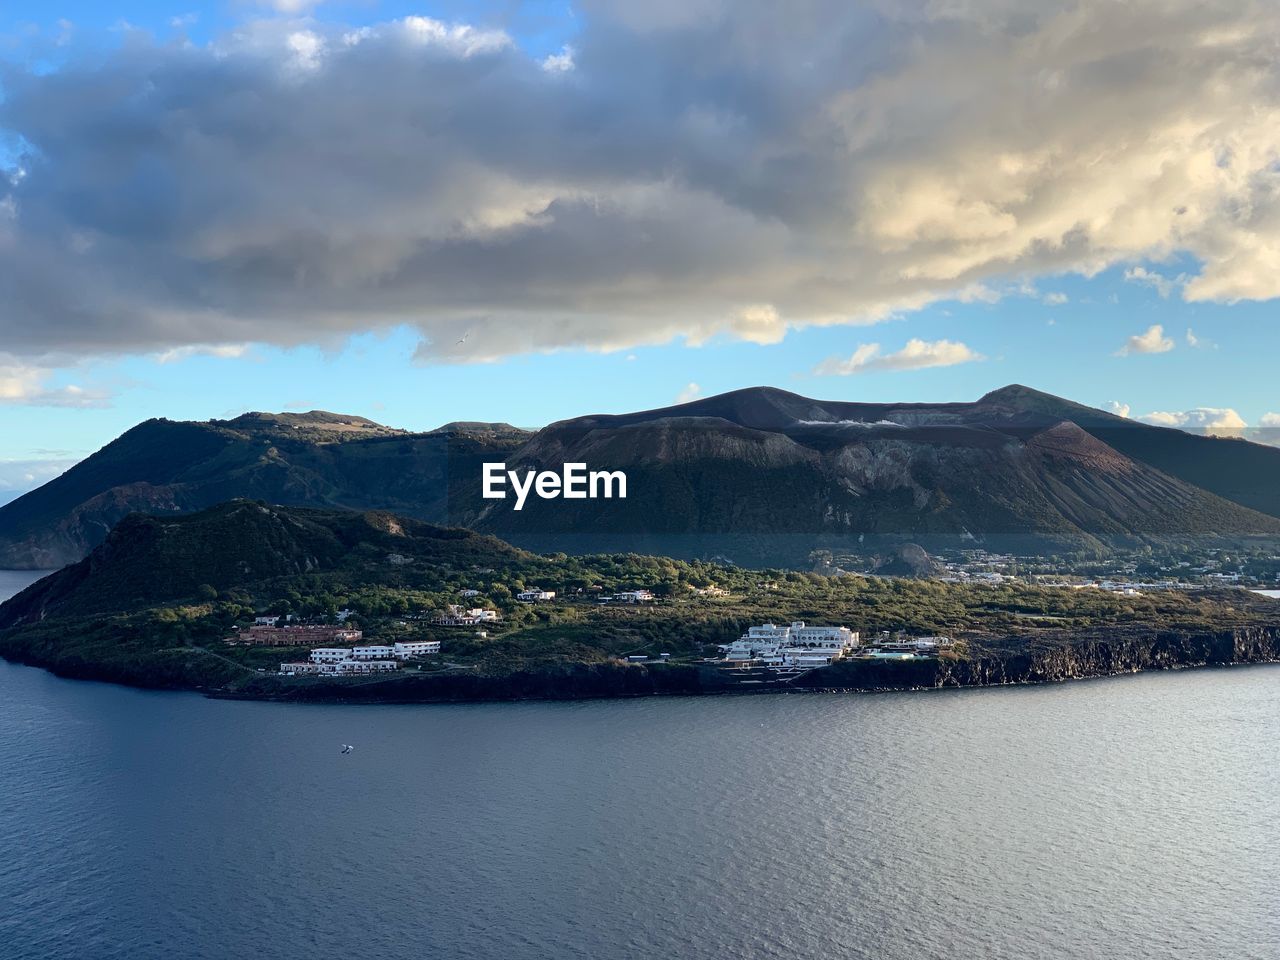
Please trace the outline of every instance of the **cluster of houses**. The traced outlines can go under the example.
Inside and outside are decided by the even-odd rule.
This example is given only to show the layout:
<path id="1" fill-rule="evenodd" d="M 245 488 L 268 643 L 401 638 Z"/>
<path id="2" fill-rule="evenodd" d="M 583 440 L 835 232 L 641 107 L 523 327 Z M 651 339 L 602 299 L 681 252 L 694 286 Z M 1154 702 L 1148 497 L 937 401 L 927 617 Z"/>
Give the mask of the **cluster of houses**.
<path id="1" fill-rule="evenodd" d="M 653 602 L 655 598 L 654 594 L 645 588 L 635 590 L 618 592 L 611 595 L 598 596 L 597 601 L 601 603 L 632 604 L 639 604 Z"/>
<path id="2" fill-rule="evenodd" d="M 741 638 L 721 647 L 724 663 L 742 667 L 767 667 L 785 670 L 805 670 L 828 665 L 841 658 L 906 660 L 932 658 L 953 645 L 948 637 L 893 638 L 886 634 L 867 644 L 862 643 L 859 633 L 843 626 L 811 626 L 800 620 L 786 625 L 766 624 L 750 627 Z"/>
<path id="3" fill-rule="evenodd" d="M 437 640 L 409 640 L 387 645 L 368 645 L 349 647 L 321 647 L 312 649 L 308 661 L 281 663 L 279 673 L 286 676 L 303 675 L 356 675 L 392 671 L 400 668 L 401 664 L 407 660 L 440 653 L 441 642 Z"/>
<path id="4" fill-rule="evenodd" d="M 694 587 L 692 592 L 696 595 L 702 597 L 711 597 L 715 598 L 726 597 L 730 595 L 729 591 L 716 585 L 711 585 L 706 587 Z"/>
<path id="5" fill-rule="evenodd" d="M 501 620 L 499 613 L 495 610 L 484 608 L 471 608 L 464 611 L 460 605 L 450 605 L 444 613 L 431 619 L 431 623 L 444 626 L 470 626 L 495 623 Z"/>
<path id="6" fill-rule="evenodd" d="M 277 618 L 260 618 L 251 626 L 239 628 L 237 634 L 223 641 L 229 645 L 280 647 L 293 647 L 323 644 L 355 644 L 363 638 L 362 631 L 341 626 L 292 624 L 277 625 Z"/>
<path id="7" fill-rule="evenodd" d="M 639 604 L 654 602 L 656 598 L 652 592 L 646 589 L 619 591 L 609 595 L 600 595 L 595 598 L 598 603 Z M 534 603 L 554 601 L 557 596 L 556 591 L 549 591 L 536 588 L 531 588 L 515 594 L 515 600 L 525 603 Z M 589 588 L 594 591 L 600 590 L 599 585 Z"/>

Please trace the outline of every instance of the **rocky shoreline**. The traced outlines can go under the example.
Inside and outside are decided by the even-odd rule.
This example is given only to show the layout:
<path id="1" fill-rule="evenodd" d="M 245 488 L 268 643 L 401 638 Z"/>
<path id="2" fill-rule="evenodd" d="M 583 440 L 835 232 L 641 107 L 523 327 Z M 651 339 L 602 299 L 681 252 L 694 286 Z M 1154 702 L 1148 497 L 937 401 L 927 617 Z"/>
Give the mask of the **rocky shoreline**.
<path id="1" fill-rule="evenodd" d="M 787 683 L 742 685 L 712 664 L 567 663 L 500 674 L 466 673 L 410 674 L 342 681 L 262 675 L 238 682 L 201 673 L 189 656 L 161 671 L 153 664 L 97 664 L 79 659 L 49 661 L 20 650 L 0 649 L 5 658 L 41 667 L 63 677 L 120 683 L 141 688 L 197 691 L 211 697 L 286 702 L 359 703 L 432 703 L 534 700 L 566 700 L 655 696 L 787 692 L 856 692 L 899 691 L 1037 684 L 1106 677 L 1150 671 L 1280 662 L 1280 626 L 1259 626 L 1207 632 L 1149 631 L 1133 628 L 1022 642 L 1014 638 L 991 644 L 967 659 L 898 661 L 849 660 L 816 670 Z"/>
<path id="2" fill-rule="evenodd" d="M 1037 642 L 1019 649 L 997 650 L 962 660 L 915 661 L 906 663 L 855 661 L 837 664 L 801 678 L 800 685 L 810 689 L 839 690 L 917 689 L 1047 683 L 1122 675 L 1147 671 L 1280 662 L 1280 626 L 1236 628 L 1208 633 L 1128 630 L 1092 633 L 1077 637 Z"/>

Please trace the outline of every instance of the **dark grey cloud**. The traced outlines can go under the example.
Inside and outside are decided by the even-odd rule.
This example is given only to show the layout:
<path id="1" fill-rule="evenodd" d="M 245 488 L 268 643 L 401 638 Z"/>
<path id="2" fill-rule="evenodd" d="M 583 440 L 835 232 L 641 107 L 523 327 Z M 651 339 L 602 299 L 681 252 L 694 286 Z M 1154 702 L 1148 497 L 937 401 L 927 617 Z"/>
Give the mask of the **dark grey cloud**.
<path id="1" fill-rule="evenodd" d="M 0 335 L 5 352 L 45 364 L 49 358 L 252 342 L 300 343 L 406 322 L 423 330 L 423 359 L 483 359 L 574 346 L 604 349 L 721 334 L 771 343 L 796 325 L 868 322 L 1008 276 L 1095 268 L 1188 250 L 1205 265 L 1180 288 L 1189 299 L 1271 298 L 1280 293 L 1280 201 L 1275 162 L 1280 146 L 1280 95 L 1271 43 L 1280 21 L 1273 5 L 1154 0 L 1131 3 L 871 2 L 729 0 L 585 0 L 570 65 L 531 58 L 504 34 L 412 18 L 357 31 L 315 18 L 255 21 L 205 47 L 130 36 L 118 49 L 38 73 L 10 63 L 1 74 L 0 125 L 22 156 L 0 184 Z"/>

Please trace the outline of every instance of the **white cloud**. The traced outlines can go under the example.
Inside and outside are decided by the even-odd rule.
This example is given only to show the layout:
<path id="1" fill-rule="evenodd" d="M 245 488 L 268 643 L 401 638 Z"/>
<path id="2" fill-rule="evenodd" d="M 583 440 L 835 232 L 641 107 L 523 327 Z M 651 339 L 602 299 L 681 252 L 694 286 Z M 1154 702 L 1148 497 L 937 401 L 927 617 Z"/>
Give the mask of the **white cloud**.
<path id="1" fill-rule="evenodd" d="M 1130 405 L 1113 400 L 1108 402 L 1108 406 L 1111 413 L 1123 418 L 1129 418 L 1132 409 Z"/>
<path id="2" fill-rule="evenodd" d="M 1117 352 L 1117 356 L 1128 356 L 1134 354 L 1156 354 L 1168 352 L 1174 349 L 1175 344 L 1173 340 L 1165 336 L 1163 326 L 1156 324 L 1151 326 L 1144 333 L 1129 337 L 1125 345 Z"/>
<path id="3" fill-rule="evenodd" d="M 166 364 L 177 362 L 193 357 L 202 356 L 223 359 L 234 359 L 244 357 L 249 351 L 249 344 L 194 344 L 170 349 L 156 355 L 155 359 L 157 363 Z"/>
<path id="4" fill-rule="evenodd" d="M 701 394 L 701 386 L 695 382 L 689 382 L 678 394 L 675 401 L 678 405 L 690 402 L 698 398 Z"/>
<path id="5" fill-rule="evenodd" d="M 830 357 L 814 368 L 813 375 L 851 375 L 865 372 L 911 370 L 935 367 L 942 367 L 983 360 L 983 356 L 963 343 L 945 340 L 929 342 L 919 339 L 911 339 L 901 350 L 890 354 L 881 354 L 881 345 L 874 343 L 860 345 L 848 359 Z"/>
<path id="6" fill-rule="evenodd" d="M 1171 412 L 1157 411 L 1137 417 L 1140 421 L 1161 426 L 1176 427 L 1193 431 L 1223 433 L 1242 430 L 1247 427 L 1247 423 L 1234 409 L 1202 407 L 1189 410 Z"/>
<path id="7" fill-rule="evenodd" d="M 1185 340 L 1188 346 L 1194 349 L 1218 349 L 1216 344 L 1198 335 L 1191 328 L 1187 328 L 1185 335 Z"/>
<path id="8" fill-rule="evenodd" d="M 47 368 L 22 364 L 15 359 L 0 357 L 0 405 L 35 406 L 79 408 L 95 408 L 108 406 L 111 398 L 104 390 L 86 388 L 77 384 L 51 386 L 48 381 L 53 377 L 54 371 Z"/>
<path id="9" fill-rule="evenodd" d="M 573 49 L 566 45 L 559 54 L 549 55 L 541 61 L 541 65 L 544 70 L 554 73 L 564 73 L 574 69 Z"/>
<path id="10" fill-rule="evenodd" d="M 1174 278 L 1170 278 L 1141 266 L 1136 266 L 1125 271 L 1124 276 L 1125 281 L 1140 283 L 1154 288 L 1162 299 L 1166 299 L 1179 287 L 1185 283 L 1186 279 L 1185 275 L 1180 275 Z"/>
<path id="11" fill-rule="evenodd" d="M 325 50 L 326 43 L 323 37 L 310 30 L 296 30 L 287 35 L 286 44 L 290 54 L 289 63 L 294 69 L 307 72 L 318 69 Z"/>
<path id="12" fill-rule="evenodd" d="M 1119 265 L 1196 262 L 1194 274 L 1171 278 L 1135 265 L 1125 275 L 1170 296 L 1227 302 L 1280 296 L 1280 67 L 1271 44 L 1280 31 L 1280 5 L 1259 2 L 1207 4 L 1195 0 L 902 2 L 811 0 L 798 12 L 769 0 L 589 0 L 569 52 L 533 57 L 501 31 L 413 16 L 355 28 L 307 0 L 273 0 L 278 16 L 250 20 L 202 45 L 136 33 L 104 54 L 71 44 L 57 66 L 9 51 L 0 132 L 24 151 L 0 177 L 0 344 L 29 358 L 68 348 L 81 355 L 251 341 L 290 345 L 410 322 L 422 332 L 424 359 L 456 362 L 570 348 L 606 350 L 721 336 L 773 343 L 798 327 L 875 322 L 954 297 L 982 300 L 1014 279 L 1086 274 Z"/>
<path id="13" fill-rule="evenodd" d="M 321 4 L 325 0 L 261 0 L 262 4 L 282 14 L 295 15 L 307 12 Z"/>
<path id="14" fill-rule="evenodd" d="M 73 459 L 59 458 L 57 459 L 0 460 L 0 503 L 33 489 L 58 476 L 79 461 Z"/>
<path id="15" fill-rule="evenodd" d="M 1244 433 L 1246 438 L 1255 442 L 1280 447 L 1280 413 L 1268 412 L 1260 417 L 1257 427 Z"/>
<path id="16" fill-rule="evenodd" d="M 1048 306 L 1058 306 L 1063 305 L 1069 302 L 1069 298 L 1065 293 L 1059 292 L 1051 292 L 1044 295 L 1042 302 Z"/>

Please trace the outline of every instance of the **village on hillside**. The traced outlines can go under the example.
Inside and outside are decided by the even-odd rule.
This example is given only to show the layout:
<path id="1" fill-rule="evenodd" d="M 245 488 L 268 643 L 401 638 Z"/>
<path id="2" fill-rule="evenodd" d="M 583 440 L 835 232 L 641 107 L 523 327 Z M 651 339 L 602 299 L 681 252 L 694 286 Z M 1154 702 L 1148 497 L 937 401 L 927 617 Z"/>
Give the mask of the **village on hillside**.
<path id="1" fill-rule="evenodd" d="M 366 642 L 363 628 L 352 625 L 354 610 L 339 609 L 326 623 L 285 615 L 259 615 L 223 641 L 230 647 L 309 649 L 308 656 L 281 661 L 277 672 L 283 676 L 351 677 L 390 672 L 439 660 L 451 635 L 487 640 L 488 630 L 505 622 L 502 613 L 491 606 L 452 603 L 433 613 L 407 613 L 393 623 L 414 633 L 380 643 Z M 736 641 L 714 645 L 717 655 L 699 660 L 735 674 L 760 673 L 786 678 L 845 659 L 902 660 L 930 659 L 953 650 L 953 640 L 944 636 L 911 636 L 883 632 L 865 641 L 859 631 L 843 625 L 811 625 L 801 620 L 783 624 L 765 623 L 748 627 Z M 647 588 L 593 595 L 593 604 L 615 606 L 650 606 L 659 601 Z M 511 594 L 521 605 L 544 605 L 556 601 L 556 591 L 533 588 Z M 671 652 L 630 654 L 617 658 L 630 663 L 672 662 Z M 712 599 L 728 595 L 722 588 L 700 588 L 695 595 Z M 459 600 L 474 602 L 483 595 L 478 589 L 459 590 Z M 763 593 L 776 587 L 768 581 L 757 585 Z"/>

